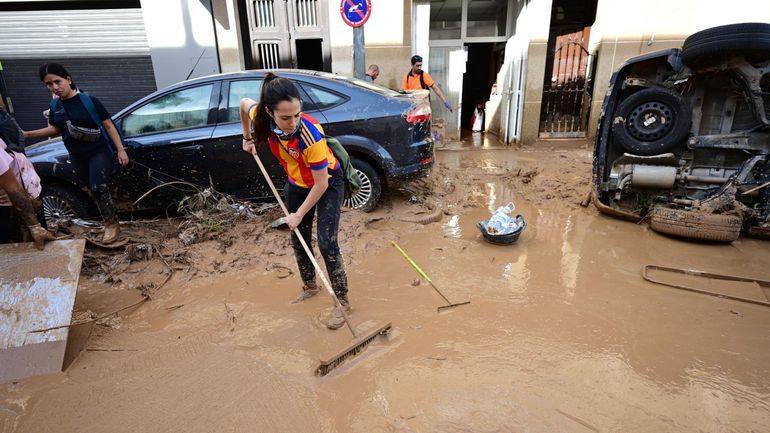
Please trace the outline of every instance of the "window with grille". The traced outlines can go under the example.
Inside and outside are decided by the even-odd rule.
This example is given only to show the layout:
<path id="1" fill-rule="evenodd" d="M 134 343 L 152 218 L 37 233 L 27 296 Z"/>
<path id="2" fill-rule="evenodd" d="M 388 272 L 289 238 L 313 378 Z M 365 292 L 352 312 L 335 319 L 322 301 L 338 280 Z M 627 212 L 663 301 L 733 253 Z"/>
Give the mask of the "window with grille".
<path id="1" fill-rule="evenodd" d="M 317 0 L 295 0 L 296 12 L 296 27 L 317 27 L 318 23 L 316 10 Z"/>
<path id="2" fill-rule="evenodd" d="M 279 67 L 279 48 L 277 43 L 257 43 L 257 51 L 258 51 L 262 69 L 275 69 Z"/>
<path id="3" fill-rule="evenodd" d="M 276 27 L 274 0 L 254 0 L 254 24 L 256 28 L 271 28 Z"/>

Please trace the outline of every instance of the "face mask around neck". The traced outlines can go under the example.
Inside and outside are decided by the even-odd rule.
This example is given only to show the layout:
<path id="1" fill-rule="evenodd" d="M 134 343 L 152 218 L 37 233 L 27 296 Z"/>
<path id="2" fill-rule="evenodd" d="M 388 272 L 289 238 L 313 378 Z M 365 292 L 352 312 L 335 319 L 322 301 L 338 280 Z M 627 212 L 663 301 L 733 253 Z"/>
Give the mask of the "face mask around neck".
<path id="1" fill-rule="evenodd" d="M 271 123 L 272 131 L 282 140 L 287 140 L 296 134 L 296 133 L 299 129 L 300 125 L 298 122 L 298 124 L 294 131 L 288 134 L 278 127 L 275 123 L 271 121 Z"/>

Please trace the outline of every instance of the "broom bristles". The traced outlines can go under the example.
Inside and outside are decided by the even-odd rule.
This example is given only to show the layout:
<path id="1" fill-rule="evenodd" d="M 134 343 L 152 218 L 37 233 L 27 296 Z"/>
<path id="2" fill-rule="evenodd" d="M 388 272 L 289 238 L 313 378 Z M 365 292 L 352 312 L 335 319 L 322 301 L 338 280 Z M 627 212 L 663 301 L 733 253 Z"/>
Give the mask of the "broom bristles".
<path id="1" fill-rule="evenodd" d="M 364 350 L 368 345 L 374 341 L 376 337 L 389 333 L 391 329 L 391 323 L 387 323 L 359 340 L 346 350 L 327 360 L 322 360 L 319 366 L 316 370 L 316 375 L 321 377 L 326 375 L 331 371 L 349 359 L 355 356 Z"/>

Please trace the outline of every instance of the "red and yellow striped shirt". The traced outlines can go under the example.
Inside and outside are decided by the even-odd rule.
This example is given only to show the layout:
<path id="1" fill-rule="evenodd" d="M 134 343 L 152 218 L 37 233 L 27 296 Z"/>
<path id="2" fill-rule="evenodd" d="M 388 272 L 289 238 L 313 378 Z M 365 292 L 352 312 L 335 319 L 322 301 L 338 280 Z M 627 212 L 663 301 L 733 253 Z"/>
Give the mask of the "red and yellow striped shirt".
<path id="1" fill-rule="evenodd" d="M 326 170 L 330 167 L 339 169 L 339 164 L 326 143 L 324 131 L 319 122 L 310 115 L 302 113 L 298 130 L 286 140 L 282 140 L 275 134 L 270 135 L 268 142 L 271 151 L 276 157 L 286 172 L 290 183 L 303 188 L 311 188 L 314 184 L 312 170 Z M 253 118 L 257 107 L 253 107 L 249 112 L 251 118 Z"/>

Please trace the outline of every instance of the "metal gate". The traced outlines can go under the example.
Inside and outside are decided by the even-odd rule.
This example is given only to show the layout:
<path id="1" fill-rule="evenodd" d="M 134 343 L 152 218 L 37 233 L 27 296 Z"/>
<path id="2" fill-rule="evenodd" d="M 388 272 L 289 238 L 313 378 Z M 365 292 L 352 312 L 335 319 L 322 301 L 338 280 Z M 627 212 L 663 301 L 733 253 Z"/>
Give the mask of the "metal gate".
<path id="1" fill-rule="evenodd" d="M 562 138 L 585 137 L 588 123 L 591 100 L 591 81 L 590 76 L 593 58 L 586 48 L 590 27 L 578 31 L 567 33 L 554 31 L 549 39 L 549 52 L 546 65 L 546 71 L 551 71 L 551 75 L 545 77 L 540 119 L 539 136 L 543 138 Z"/>
<path id="2" fill-rule="evenodd" d="M 247 0 L 247 6 L 251 45 L 251 61 L 249 67 L 260 69 L 297 68 L 297 40 L 315 39 L 320 40 L 323 60 L 323 70 L 331 71 L 331 55 L 328 31 L 329 23 L 327 0 Z"/>

